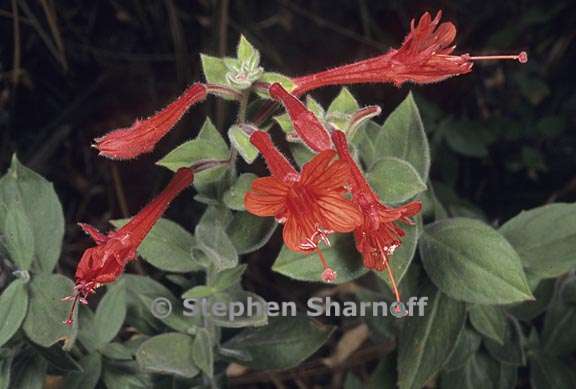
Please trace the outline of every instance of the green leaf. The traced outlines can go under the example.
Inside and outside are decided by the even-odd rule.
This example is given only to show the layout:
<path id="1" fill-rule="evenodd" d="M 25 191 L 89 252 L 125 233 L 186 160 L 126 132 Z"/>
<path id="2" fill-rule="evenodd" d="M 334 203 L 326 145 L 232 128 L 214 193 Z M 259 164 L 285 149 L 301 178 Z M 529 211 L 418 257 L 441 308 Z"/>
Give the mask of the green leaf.
<path id="1" fill-rule="evenodd" d="M 116 336 L 123 324 L 126 316 L 127 308 L 125 284 L 124 279 L 120 280 L 107 287 L 107 292 L 99 303 L 95 315 L 96 337 L 100 346 L 110 342 Z"/>
<path id="2" fill-rule="evenodd" d="M 228 290 L 224 292 L 218 292 L 211 296 L 203 303 L 207 304 L 207 309 L 211 314 L 210 319 L 216 325 L 225 328 L 239 328 L 252 326 L 255 327 L 266 325 L 268 322 L 266 301 L 255 293 L 241 290 Z M 238 311 L 241 304 L 243 311 Z"/>
<path id="3" fill-rule="evenodd" d="M 283 114 L 279 115 L 273 117 L 273 119 L 287 135 L 294 131 L 291 120 L 287 112 Z M 288 140 L 293 142 L 296 141 L 292 139 L 287 136 Z"/>
<path id="4" fill-rule="evenodd" d="M 249 135 L 239 127 L 235 125 L 228 130 L 228 136 L 230 141 L 233 146 L 239 153 L 246 163 L 252 164 L 259 154 L 259 152 L 257 148 L 251 144 Z"/>
<path id="5" fill-rule="evenodd" d="M 270 239 L 279 224 L 271 217 L 266 218 L 253 215 L 248 212 L 241 212 L 235 214 L 233 219 L 227 229 L 227 234 L 235 247 L 239 255 L 241 255 L 253 252 L 264 246 Z"/>
<path id="6" fill-rule="evenodd" d="M 133 360 L 133 352 L 121 343 L 114 342 L 112 343 L 108 343 L 101 347 L 99 350 L 102 355 L 109 359 L 118 360 Z"/>
<path id="7" fill-rule="evenodd" d="M 224 204 L 229 208 L 234 210 L 241 211 L 245 211 L 244 202 L 244 198 L 247 192 L 250 190 L 252 183 L 257 177 L 254 173 L 245 173 L 240 175 L 234 185 L 227 190 L 224 194 L 223 199 Z"/>
<path id="8" fill-rule="evenodd" d="M 501 344 L 503 344 L 505 332 L 506 332 L 507 320 L 504 312 L 499 306 L 492 306 L 476 305 L 471 307 L 469 313 L 472 326 L 483 335 Z"/>
<path id="9" fill-rule="evenodd" d="M 214 373 L 214 355 L 212 342 L 210 334 L 206 329 L 202 328 L 197 331 L 192 347 L 192 357 L 196 365 L 209 377 L 213 377 Z"/>
<path id="10" fill-rule="evenodd" d="M 71 304 L 63 302 L 62 299 L 72 293 L 74 285 L 70 279 L 58 274 L 49 274 L 41 273 L 33 276 L 31 281 L 28 285 L 29 299 L 29 304 L 28 313 L 23 323 L 23 329 L 26 335 L 30 340 L 39 345 L 45 347 L 49 347 L 58 341 L 76 336 L 77 329 L 73 327 L 69 328 L 63 323 L 66 319 Z"/>
<path id="11" fill-rule="evenodd" d="M 518 255 L 507 241 L 496 231 L 487 225 L 477 220 L 461 218 L 444 219 L 427 226 L 420 239 L 420 252 L 425 269 L 432 281 L 445 293 L 455 299 L 478 304 L 503 304 L 517 302 L 533 298 L 521 265 L 521 261 Z"/>
<path id="12" fill-rule="evenodd" d="M 493 357 L 503 363 L 519 366 L 525 364 L 524 339 L 521 328 L 515 319 L 510 319 L 507 324 L 503 339 L 503 343 L 499 343 L 488 338 L 484 339 L 485 346 Z"/>
<path id="13" fill-rule="evenodd" d="M 246 350 L 252 357 L 251 361 L 241 363 L 256 369 L 262 370 L 267 369 L 288 369 L 296 366 L 313 354 L 328 340 L 335 328 L 318 324 L 305 317 L 293 317 L 271 318 L 269 326 L 244 330 L 225 343 L 226 348 Z"/>
<path id="14" fill-rule="evenodd" d="M 237 47 L 237 59 L 224 58 L 224 62 L 228 70 L 226 74 L 226 80 L 229 85 L 237 89 L 241 90 L 249 88 L 252 84 L 260 78 L 264 71 L 262 67 L 259 66 L 260 62 L 260 54 L 248 41 L 244 36 L 241 36 L 240 41 Z"/>
<path id="15" fill-rule="evenodd" d="M 190 289 L 184 293 L 182 294 L 182 298 L 185 299 L 196 299 L 210 296 L 218 292 L 218 289 L 209 286 L 203 285 L 199 285 Z"/>
<path id="16" fill-rule="evenodd" d="M 417 194 L 426 190 L 426 184 L 423 182 L 418 173 L 408 162 L 394 157 L 385 157 L 378 160 L 366 176 L 370 184 L 379 196 L 382 202 L 388 204 L 397 204 L 408 200 L 412 198 Z"/>
<path id="17" fill-rule="evenodd" d="M 377 135 L 375 146 L 380 158 L 389 156 L 400 158 L 410 163 L 417 170 L 421 177 L 423 182 L 427 182 L 430 165 L 430 152 L 428 143 L 420 115 L 411 93 L 409 93 L 405 100 L 394 110 L 386 120 Z"/>
<path id="18" fill-rule="evenodd" d="M 271 84 L 275 83 L 279 83 L 282 87 L 288 91 L 294 90 L 295 85 L 291 78 L 283 75 L 279 73 L 271 72 L 266 72 L 260 77 L 259 81 Z M 259 96 L 265 98 L 270 98 L 267 93 L 263 93 L 259 92 Z"/>
<path id="19" fill-rule="evenodd" d="M 576 387 L 576 379 L 573 371 L 573 367 L 568 365 L 557 358 L 543 354 L 533 353 L 530 358 L 530 384 L 533 389 L 547 389 L 551 388 L 566 389 Z"/>
<path id="20" fill-rule="evenodd" d="M 464 304 L 454 300 L 430 286 L 419 295 L 430 297 L 423 316 L 409 317 L 400 336 L 399 343 L 398 368 L 398 384 L 400 389 L 421 388 L 425 382 L 438 372 L 447 360 L 454 349 L 460 333 L 464 327 L 466 319 L 466 309 Z"/>
<path id="21" fill-rule="evenodd" d="M 209 285 L 199 285 L 192 288 L 185 292 L 181 297 L 185 299 L 196 299 L 210 296 L 223 291 L 237 284 L 241 279 L 242 275 L 246 269 L 247 265 L 241 265 L 234 268 L 221 271 L 213 275 L 213 276 L 209 281 Z"/>
<path id="22" fill-rule="evenodd" d="M 259 54 L 257 50 L 253 46 L 246 38 L 244 35 L 241 35 L 239 43 L 237 47 L 236 53 L 237 57 L 240 61 L 247 61 L 252 60 L 254 56 L 258 56 L 259 59 Z"/>
<path id="23" fill-rule="evenodd" d="M 466 326 L 465 327 L 459 336 L 455 347 L 449 358 L 443 368 L 444 370 L 448 371 L 460 369 L 465 366 L 467 362 L 479 349 L 482 339 L 480 335 Z"/>
<path id="24" fill-rule="evenodd" d="M 25 212 L 28 222 L 21 221 L 24 215 L 18 212 L 9 216 L 13 220 L 18 219 L 17 226 L 24 234 L 18 237 L 18 242 L 33 244 L 34 262 L 32 268 L 49 273 L 54 269 L 60 255 L 65 224 L 62 208 L 52 184 L 36 173 L 22 165 L 14 155 L 9 171 L 0 180 L 0 229 L 6 225 L 7 212 L 9 208 L 14 208 L 16 203 Z M 27 249 L 19 245 L 24 264 L 29 261 Z M 33 239 L 28 236 L 28 228 L 32 229 Z M 17 231 L 11 230 L 11 234 Z M 4 235 L 7 231 L 1 231 Z"/>
<path id="25" fill-rule="evenodd" d="M 24 281 L 19 280 L 15 280 L 4 290 L 0 296 L 0 316 L 3 320 L 0 320 L 0 347 L 4 345 L 16 332 L 20 327 L 27 313 L 28 305 L 28 295 Z"/>
<path id="26" fill-rule="evenodd" d="M 160 330 L 163 327 L 157 324 L 159 320 L 166 325 L 177 331 L 185 333 L 193 333 L 201 318 L 192 318 L 183 316 L 181 307 L 182 303 L 181 299 L 177 299 L 166 287 L 149 277 L 126 274 L 122 277 L 126 283 L 125 287 L 127 294 L 128 311 L 126 317 L 126 322 L 143 332 L 147 333 Z M 152 313 L 153 306 L 157 309 L 159 308 L 152 304 L 160 298 L 165 299 L 169 302 L 172 309 L 169 315 L 159 318 L 155 317 Z M 160 308 L 165 309 L 167 307 L 161 306 Z"/>
<path id="27" fill-rule="evenodd" d="M 63 387 L 67 389 L 95 389 L 100 378 L 102 367 L 102 363 L 100 355 L 96 353 L 85 356 L 80 362 L 83 372 L 69 372 L 64 379 Z"/>
<path id="28" fill-rule="evenodd" d="M 398 331 L 397 320 L 394 316 L 390 315 L 383 316 L 381 315 L 374 315 L 368 314 L 364 319 L 374 337 L 385 340 L 394 338 L 397 334 Z M 373 304 L 374 303 L 382 302 L 383 298 L 382 293 L 379 293 L 359 287 L 355 292 L 356 298 L 360 304 L 365 303 Z"/>
<path id="29" fill-rule="evenodd" d="M 223 226 L 219 223 L 215 221 L 207 221 L 198 223 L 195 229 L 195 234 L 197 242 L 197 248 L 203 252 L 208 257 L 210 262 L 214 265 L 217 271 L 233 268 L 238 264 L 238 254 L 233 244 L 227 234 Z"/>
<path id="30" fill-rule="evenodd" d="M 229 149 L 224 139 L 209 119 L 207 119 L 196 138 L 182 144 L 163 157 L 157 164 L 165 167 L 175 172 L 180 168 L 191 166 L 193 163 L 204 160 L 225 160 L 229 158 Z M 200 191 L 210 184 L 219 180 L 223 175 L 228 166 L 220 166 L 215 168 L 209 169 L 196 174 L 194 178 L 194 186 Z"/>
<path id="31" fill-rule="evenodd" d="M 218 290 L 222 291 L 227 289 L 235 285 L 240 282 L 241 278 L 245 271 L 248 265 L 240 265 L 234 268 L 225 270 L 215 274 L 211 280 L 209 280 L 209 285 Z"/>
<path id="32" fill-rule="evenodd" d="M 576 266 L 576 225 L 576 204 L 569 204 L 559 203 L 547 205 L 522 212 L 510 220 L 501 227 L 500 231 L 508 240 L 516 250 L 522 259 L 524 266 L 532 273 L 544 278 L 556 277 L 567 272 Z"/>
<path id="33" fill-rule="evenodd" d="M 555 356 L 561 356 L 568 355 L 576 351 L 576 308 L 572 305 L 565 303 L 560 297 L 556 297 L 549 306 L 546 312 L 542 334 L 542 347 L 546 353 Z"/>
<path id="34" fill-rule="evenodd" d="M 226 76 L 228 69 L 225 64 L 223 59 L 222 59 L 204 54 L 200 54 L 203 72 L 206 80 L 209 83 L 227 85 Z"/>
<path id="35" fill-rule="evenodd" d="M 136 359 L 140 367 L 144 370 L 153 373 L 169 374 L 190 379 L 200 373 L 194 361 L 193 355 L 194 339 L 188 335 L 177 333 L 165 333 L 151 338 L 144 342 L 140 347 L 136 353 Z"/>
<path id="36" fill-rule="evenodd" d="M 379 152 L 376 148 L 375 142 L 381 129 L 380 125 L 373 121 L 368 121 L 362 130 L 363 131 L 357 131 L 355 136 L 353 139 L 353 143 L 358 147 L 358 154 L 369 170 L 377 161 L 381 157 Z"/>
<path id="37" fill-rule="evenodd" d="M 315 154 L 307 147 L 301 143 L 290 143 L 290 150 L 295 161 L 299 167 L 301 167 L 308 162 L 313 158 Z"/>
<path id="38" fill-rule="evenodd" d="M 330 267 L 337 272 L 336 284 L 344 283 L 359 277 L 367 272 L 364 266 L 361 258 L 355 247 L 352 236 L 341 234 L 335 234 L 331 239 L 331 247 L 327 248 L 321 249 Z M 284 245 L 272 267 L 272 269 L 276 272 L 297 280 L 321 282 L 321 277 L 323 270 L 321 262 L 316 253 L 306 255 L 292 251 Z"/>
<path id="39" fill-rule="evenodd" d="M 222 226 L 223 228 L 227 228 L 233 220 L 233 212 L 226 207 L 221 204 L 215 204 L 217 205 L 207 207 L 200 220 L 198 224 L 202 224 L 211 225 L 216 224 Z"/>
<path id="40" fill-rule="evenodd" d="M 313 112 L 318 118 L 322 118 L 324 117 L 326 112 L 320 103 L 315 99 L 309 95 L 307 95 L 306 98 L 306 104 L 307 108 Z"/>
<path id="41" fill-rule="evenodd" d="M 506 310 L 515 317 L 523 321 L 529 322 L 541 314 L 547 309 L 549 304 L 552 299 L 554 293 L 555 279 L 548 279 L 540 282 L 533 293 L 537 301 L 528 301 L 518 304 L 511 305 L 506 307 Z M 530 276 L 529 272 L 526 276 Z"/>
<path id="42" fill-rule="evenodd" d="M 3 229 L 4 241 L 10 258 L 19 269 L 24 270 L 29 270 L 32 264 L 34 256 L 34 237 L 33 228 L 24 208 L 18 203 L 12 203 L 7 211 Z"/>
<path id="43" fill-rule="evenodd" d="M 94 318 L 94 313 L 87 305 L 82 304 L 78 306 L 78 332 L 77 339 L 88 352 L 91 353 L 95 352 L 98 346 L 99 346 L 98 341 L 94 335 L 95 335 L 97 331 Z"/>
<path id="44" fill-rule="evenodd" d="M 492 366 L 490 373 L 491 377 L 496 389 L 503 389 L 516 388 L 518 379 L 518 368 L 519 367 L 503 363 L 497 363 L 497 366 Z"/>
<path id="45" fill-rule="evenodd" d="M 351 114 L 358 110 L 360 107 L 355 97 L 351 93 L 347 87 L 343 87 L 337 97 L 333 100 L 328 108 L 328 112 L 331 113 L 336 112 L 346 114 Z"/>
<path id="46" fill-rule="evenodd" d="M 165 271 L 183 273 L 201 270 L 200 264 L 193 260 L 191 253 L 194 242 L 194 237 L 187 231 L 178 224 L 170 220 L 162 218 L 157 221 L 138 249 L 138 254 L 151 264 L 157 268 Z M 112 220 L 111 222 L 116 228 L 120 228 L 130 220 L 128 219 Z"/>
<path id="47" fill-rule="evenodd" d="M 485 353 L 476 353 L 470 357 L 464 366 L 459 369 L 446 372 L 442 374 L 440 389 L 465 389 L 488 388 L 496 388 L 493 383 L 489 374 L 490 370 L 496 363 Z M 511 387 L 505 388 L 510 389 Z"/>
<path id="48" fill-rule="evenodd" d="M 102 372 L 102 379 L 106 389 L 149 389 L 153 386 L 149 375 L 141 372 L 136 362 L 133 362 L 122 366 L 106 365 L 105 366 Z"/>
<path id="49" fill-rule="evenodd" d="M 350 129 L 350 119 L 355 112 L 360 108 L 356 99 L 348 89 L 349 88 L 344 87 L 332 102 L 328 108 L 328 113 L 325 120 L 329 121 L 332 126 L 346 132 Z M 347 133 L 349 139 L 353 139 L 355 134 Z"/>

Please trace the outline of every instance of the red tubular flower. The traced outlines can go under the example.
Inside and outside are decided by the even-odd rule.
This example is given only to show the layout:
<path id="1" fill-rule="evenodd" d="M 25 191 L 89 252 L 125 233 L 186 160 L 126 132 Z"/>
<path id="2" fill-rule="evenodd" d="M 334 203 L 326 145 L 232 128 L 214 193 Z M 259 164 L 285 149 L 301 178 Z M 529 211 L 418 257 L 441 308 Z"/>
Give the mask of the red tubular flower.
<path id="1" fill-rule="evenodd" d="M 104 234 L 88 224 L 80 224 L 81 228 L 94 240 L 97 246 L 86 249 L 78 265 L 76 272 L 74 294 L 66 299 L 74 301 L 65 324 L 72 325 L 74 311 L 79 301 L 85 304 L 88 296 L 94 293 L 95 289 L 103 284 L 110 283 L 116 280 L 122 273 L 126 264 L 136 258 L 137 249 L 158 219 L 162 216 L 172 200 L 182 191 L 192 183 L 195 171 L 191 168 L 183 168 L 178 170 L 164 190 L 148 204 L 125 225 L 116 231 Z"/>
<path id="2" fill-rule="evenodd" d="M 364 264 L 367 268 L 379 271 L 387 270 L 397 300 L 401 301 L 393 273 L 389 265 L 389 258 L 400 245 L 401 239 L 406 233 L 395 223 L 400 222 L 407 224 L 413 224 L 410 218 L 421 211 L 421 202 L 414 201 L 397 208 L 388 207 L 380 202 L 378 197 L 371 188 L 349 152 L 345 134 L 336 129 L 331 135 L 340 159 L 349 165 L 351 177 L 351 189 L 353 200 L 362 212 L 362 223 L 354 232 L 357 250 L 363 255 Z"/>
<path id="3" fill-rule="evenodd" d="M 336 273 L 329 267 L 318 246 L 320 241 L 328 243 L 328 234 L 335 232 L 350 232 L 362 223 L 362 216 L 355 205 L 344 197 L 344 186 L 349 180 L 349 167 L 344 161 L 335 160 L 336 152 L 332 150 L 327 150 L 320 153 L 304 166 L 301 173 L 297 172 L 286 159 L 274 146 L 268 134 L 260 131 L 255 131 L 251 136 L 251 142 L 261 151 L 273 176 L 254 179 L 251 189 L 245 196 L 245 207 L 251 213 L 260 216 L 274 216 L 279 222 L 284 224 L 283 233 L 284 243 L 293 251 L 305 253 L 316 252 L 319 256 L 324 268 L 322 279 L 326 282 L 332 282 L 336 277 Z"/>
<path id="4" fill-rule="evenodd" d="M 145 153 L 151 152 L 155 146 L 176 124 L 191 106 L 205 99 L 207 95 L 207 88 L 204 84 L 196 83 L 186 89 L 183 94 L 173 102 L 156 114 L 144 120 L 136 120 L 130 127 L 118 129 L 112 131 L 100 138 L 96 138 L 93 146 L 99 150 L 99 154 L 108 158 L 125 160 L 134 158 Z"/>
<path id="5" fill-rule="evenodd" d="M 459 55 L 452 55 L 455 48 L 453 42 L 456 36 L 456 27 L 450 21 L 439 24 L 441 16 L 440 10 L 433 20 L 428 12 L 423 14 L 416 26 L 415 20 L 411 20 L 411 31 L 405 38 L 402 45 L 399 49 L 391 49 L 384 54 L 368 59 L 309 75 L 293 79 L 296 87 L 292 94 L 300 95 L 317 88 L 329 85 L 339 85 L 365 83 L 382 83 L 391 82 L 398 86 L 407 81 L 422 84 L 437 82 L 453 76 L 469 73 L 472 69 L 474 60 L 504 59 L 513 59 L 523 63 L 527 62 L 527 55 L 524 51 L 517 55 L 471 57 L 467 54 Z"/>
<path id="6" fill-rule="evenodd" d="M 284 89 L 280 84 L 274 83 L 269 88 L 269 93 L 272 98 L 282 103 L 289 115 L 295 130 L 302 141 L 315 152 L 326 150 L 331 148 L 332 144 L 329 133 L 320 122 L 318 118 L 297 98 Z"/>

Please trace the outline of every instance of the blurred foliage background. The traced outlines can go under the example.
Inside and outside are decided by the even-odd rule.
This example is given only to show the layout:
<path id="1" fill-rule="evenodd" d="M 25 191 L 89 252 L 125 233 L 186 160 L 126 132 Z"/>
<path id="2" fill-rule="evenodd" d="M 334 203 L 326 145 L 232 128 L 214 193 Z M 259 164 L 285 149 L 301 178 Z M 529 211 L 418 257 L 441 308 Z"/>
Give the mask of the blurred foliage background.
<path id="1" fill-rule="evenodd" d="M 148 116 L 169 102 L 193 81 L 202 79 L 199 53 L 221 56 L 232 53 L 240 34 L 244 34 L 261 52 L 265 69 L 296 76 L 371 56 L 400 44 L 412 19 L 425 11 L 443 10 L 445 19 L 453 21 L 458 28 L 457 53 L 491 54 L 529 52 L 529 62 L 525 65 L 502 62 L 477 63 L 474 73 L 435 85 L 395 87 L 391 85 L 357 86 L 350 88 L 361 104 L 379 104 L 385 117 L 412 89 L 432 144 L 434 188 L 455 216 L 470 211 L 495 224 L 525 209 L 554 201 L 576 201 L 576 108 L 575 69 L 576 4 L 571 1 L 387 1 L 365 0 L 297 1 L 159 0 L 155 1 L 7 0 L 0 2 L 0 171 L 5 171 L 15 151 L 23 163 L 52 181 L 64 206 L 68 225 L 60 271 L 70 276 L 81 253 L 89 243 L 74 223 L 81 220 L 104 228 L 108 220 L 131 216 L 166 183 L 169 173 L 153 163 L 172 148 L 197 134 L 207 114 L 223 132 L 234 119 L 235 108 L 213 98 L 192 110 L 152 154 L 133 161 L 117 163 L 100 158 L 90 146 L 92 139 L 110 130 L 130 124 L 134 118 Z M 251 255 L 247 283 L 264 297 L 285 297 L 269 268 L 280 247 L 280 239 L 274 239 L 265 249 Z M 194 194 L 190 190 L 170 208 L 167 217 L 191 229 L 204 206 L 192 201 Z M 340 88 L 326 88 L 312 95 L 325 104 L 335 97 Z M 257 169 L 265 170 L 260 161 Z"/>

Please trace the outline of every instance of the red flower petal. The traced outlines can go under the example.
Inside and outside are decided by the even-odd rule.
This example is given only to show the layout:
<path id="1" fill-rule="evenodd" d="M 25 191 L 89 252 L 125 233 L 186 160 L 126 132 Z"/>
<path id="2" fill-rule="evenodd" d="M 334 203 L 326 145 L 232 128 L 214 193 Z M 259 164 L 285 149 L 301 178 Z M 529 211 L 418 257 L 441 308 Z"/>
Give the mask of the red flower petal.
<path id="1" fill-rule="evenodd" d="M 349 200 L 344 198 L 340 195 L 331 194 L 322 196 L 318 201 L 317 204 L 321 211 L 323 223 L 323 227 L 329 230 L 339 232 L 348 232 L 352 231 L 362 223 L 362 214 L 354 204 Z"/>
<path id="2" fill-rule="evenodd" d="M 329 133 L 324 127 L 319 120 L 299 99 L 288 92 L 279 83 L 274 83 L 269 88 L 269 95 L 277 101 L 281 101 L 289 115 L 296 132 L 305 145 L 314 151 L 318 152 L 330 149 L 332 145 Z"/>
<path id="3" fill-rule="evenodd" d="M 246 195 L 244 201 L 245 207 L 247 211 L 258 216 L 276 216 L 285 208 L 286 200 L 289 190 L 289 186 L 277 178 L 275 177 L 266 177 L 262 178 L 258 178 L 253 181 L 251 189 Z"/>
<path id="4" fill-rule="evenodd" d="M 290 176 L 297 176 L 298 173 L 282 153 L 275 147 L 269 134 L 262 131 L 254 131 L 249 138 L 251 142 L 262 154 L 272 175 L 283 180 Z"/>
<path id="5" fill-rule="evenodd" d="M 318 231 L 318 227 L 316 221 L 312 215 L 308 214 L 300 214 L 296 217 L 292 216 L 288 217 L 283 229 L 283 240 L 287 247 L 293 251 L 306 253 L 315 250 L 313 246 L 315 242 L 312 241 L 312 239 Z M 309 247 L 305 246 L 308 244 L 313 244 Z"/>
<path id="6" fill-rule="evenodd" d="M 180 97 L 162 110 L 149 118 L 141 121 L 137 120 L 129 127 L 115 130 L 110 132 L 102 137 L 95 139 L 95 147 L 100 151 L 99 155 L 114 159 L 131 159 L 148 152 L 152 151 L 155 146 L 176 124 L 190 107 L 200 101 L 205 100 L 207 93 L 206 87 L 202 84 L 196 83 L 186 89 Z"/>

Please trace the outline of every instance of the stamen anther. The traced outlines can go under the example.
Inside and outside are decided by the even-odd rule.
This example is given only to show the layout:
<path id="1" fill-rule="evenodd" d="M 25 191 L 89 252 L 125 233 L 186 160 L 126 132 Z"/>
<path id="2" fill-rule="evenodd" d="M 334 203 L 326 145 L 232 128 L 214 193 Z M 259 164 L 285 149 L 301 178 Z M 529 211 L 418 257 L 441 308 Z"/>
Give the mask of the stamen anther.
<path id="1" fill-rule="evenodd" d="M 335 281 L 337 277 L 337 273 L 332 269 L 330 268 L 328 268 L 324 270 L 322 274 L 322 281 L 326 283 L 331 283 Z"/>
<path id="2" fill-rule="evenodd" d="M 316 246 L 316 251 L 319 257 L 321 262 L 324 269 L 324 270 L 321 277 L 323 282 L 330 283 L 334 282 L 335 281 L 337 277 L 337 273 L 331 268 L 329 266 L 323 254 L 320 249 Z"/>

